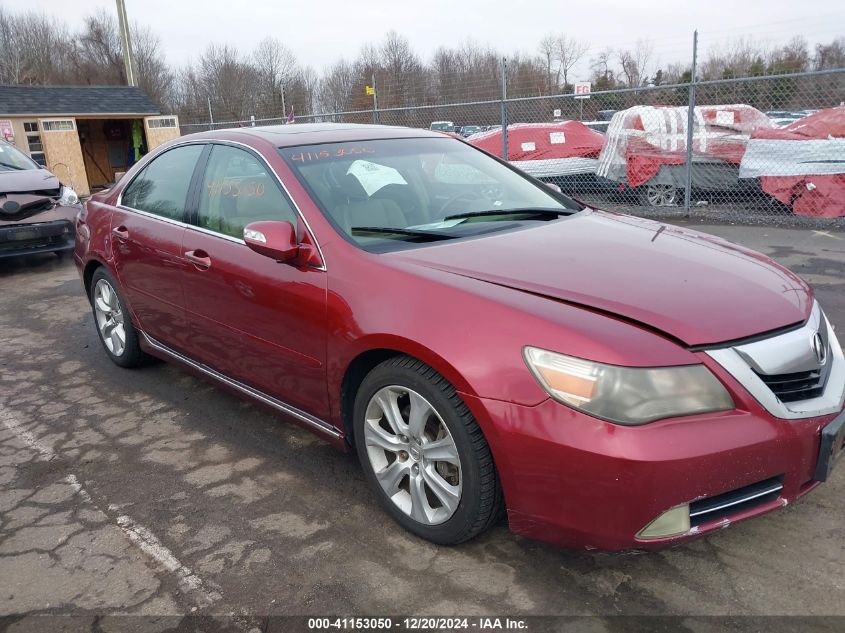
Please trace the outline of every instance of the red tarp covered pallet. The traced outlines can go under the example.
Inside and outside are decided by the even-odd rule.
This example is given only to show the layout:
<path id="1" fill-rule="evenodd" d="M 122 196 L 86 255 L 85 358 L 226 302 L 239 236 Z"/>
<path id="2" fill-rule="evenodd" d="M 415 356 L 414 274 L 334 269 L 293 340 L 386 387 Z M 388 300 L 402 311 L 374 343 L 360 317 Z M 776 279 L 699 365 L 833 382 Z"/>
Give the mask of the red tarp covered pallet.
<path id="1" fill-rule="evenodd" d="M 578 121 L 565 121 L 556 123 L 516 123 L 508 126 L 508 155 L 507 160 L 520 169 L 533 176 L 540 178 L 595 173 L 598 157 L 604 143 L 604 135 L 589 128 Z M 502 129 L 497 129 L 476 134 L 468 138 L 468 142 L 497 156 L 502 157 Z"/>
<path id="2" fill-rule="evenodd" d="M 606 142 L 599 158 L 598 175 L 634 187 L 645 184 L 656 176 L 664 165 L 683 165 L 686 160 L 687 126 L 688 108 L 669 106 L 637 106 L 615 113 L 607 132 Z M 745 151 L 745 147 L 753 130 L 773 126 L 768 117 L 757 109 L 743 104 L 711 106 L 695 106 L 693 114 L 693 161 L 700 164 L 711 162 L 738 166 Z"/>
<path id="3" fill-rule="evenodd" d="M 760 178 L 761 189 L 792 209 L 795 214 L 818 217 L 845 217 L 845 106 L 822 110 L 798 120 L 783 128 L 759 129 L 753 132 L 740 166 L 740 178 Z"/>

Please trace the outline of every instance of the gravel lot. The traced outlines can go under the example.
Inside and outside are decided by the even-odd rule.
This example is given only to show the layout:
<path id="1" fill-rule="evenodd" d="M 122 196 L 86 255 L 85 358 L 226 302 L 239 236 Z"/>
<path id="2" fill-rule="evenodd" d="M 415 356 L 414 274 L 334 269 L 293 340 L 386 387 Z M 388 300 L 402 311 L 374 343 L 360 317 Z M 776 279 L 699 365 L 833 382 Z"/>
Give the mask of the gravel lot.
<path id="1" fill-rule="evenodd" d="M 290 424 L 166 363 L 131 372 L 112 365 L 101 348 L 73 263 L 46 256 L 0 262 L 0 613 L 0 630 L 30 630 L 46 626 L 45 614 L 76 614 L 79 627 L 112 631 L 125 627 L 126 618 L 98 619 L 94 614 L 179 615 L 195 613 L 228 616 L 227 625 L 250 630 L 266 615 L 388 614 L 471 615 L 845 615 L 845 466 L 812 495 L 785 509 L 660 554 L 612 555 L 561 551 L 510 535 L 504 523 L 473 543 L 442 549 L 407 535 L 378 509 L 354 460 Z M 753 227 L 709 226 L 700 228 L 770 254 L 812 283 L 833 324 L 845 333 L 845 233 Z M 591 630 L 616 630 L 611 621 L 599 620 Z"/>

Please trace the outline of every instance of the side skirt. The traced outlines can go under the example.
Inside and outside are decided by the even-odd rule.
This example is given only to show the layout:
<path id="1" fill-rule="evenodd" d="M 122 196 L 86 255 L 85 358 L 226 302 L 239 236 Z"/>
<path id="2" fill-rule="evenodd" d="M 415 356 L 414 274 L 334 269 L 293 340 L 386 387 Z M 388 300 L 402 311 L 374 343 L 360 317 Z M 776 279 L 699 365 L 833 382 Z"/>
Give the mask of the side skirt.
<path id="1" fill-rule="evenodd" d="M 158 354 L 188 366 L 197 371 L 259 402 L 295 419 L 309 429 L 332 440 L 342 440 L 343 434 L 326 421 L 311 415 L 297 408 L 225 375 L 174 350 L 154 339 L 142 331 L 141 333 L 145 343 Z"/>

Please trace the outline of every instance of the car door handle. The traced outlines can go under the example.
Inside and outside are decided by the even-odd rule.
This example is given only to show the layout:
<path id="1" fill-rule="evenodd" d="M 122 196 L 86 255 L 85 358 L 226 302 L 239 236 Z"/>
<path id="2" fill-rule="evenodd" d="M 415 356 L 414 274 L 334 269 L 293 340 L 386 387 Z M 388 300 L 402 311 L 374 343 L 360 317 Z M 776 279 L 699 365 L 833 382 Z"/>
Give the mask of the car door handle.
<path id="1" fill-rule="evenodd" d="M 205 251 L 200 249 L 189 251 L 184 253 L 185 258 L 195 266 L 201 269 L 207 269 L 211 267 L 212 260 Z"/>
<path id="2" fill-rule="evenodd" d="M 125 240 L 129 238 L 129 233 L 125 226 L 120 226 L 112 229 L 112 234 L 116 237 L 121 240 Z"/>

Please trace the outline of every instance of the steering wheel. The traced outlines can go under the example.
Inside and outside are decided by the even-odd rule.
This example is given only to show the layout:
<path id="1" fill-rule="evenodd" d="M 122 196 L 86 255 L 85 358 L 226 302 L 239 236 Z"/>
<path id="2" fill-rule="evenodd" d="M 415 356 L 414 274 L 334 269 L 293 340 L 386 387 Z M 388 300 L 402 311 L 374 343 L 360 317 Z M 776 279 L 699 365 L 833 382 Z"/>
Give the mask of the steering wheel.
<path id="1" fill-rule="evenodd" d="M 479 193 L 488 200 L 494 203 L 502 200 L 505 195 L 505 188 L 500 184 L 495 182 L 493 183 L 487 183 L 478 186 Z"/>
<path id="2" fill-rule="evenodd" d="M 462 191 L 452 196 L 443 204 L 439 210 L 439 215 L 445 215 L 448 208 L 459 200 L 464 199 L 470 200 L 485 199 L 494 202 L 500 200 L 504 193 L 503 187 L 497 183 L 478 185 L 469 190 Z"/>
<path id="3" fill-rule="evenodd" d="M 470 191 L 464 190 L 450 197 L 440 208 L 438 214 L 441 215 L 446 215 L 446 210 L 452 205 L 462 199 L 475 200 L 482 197 L 478 192 L 469 190 Z"/>

